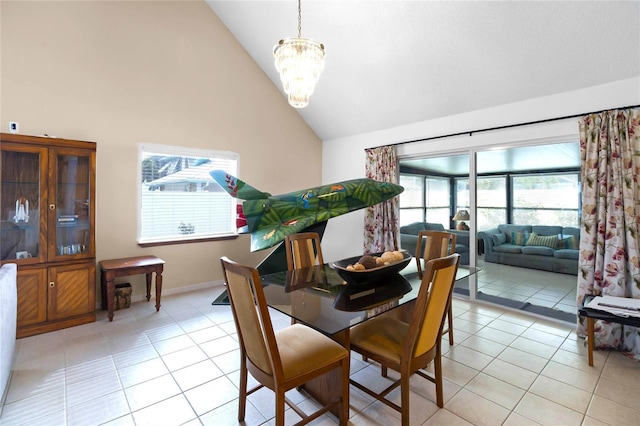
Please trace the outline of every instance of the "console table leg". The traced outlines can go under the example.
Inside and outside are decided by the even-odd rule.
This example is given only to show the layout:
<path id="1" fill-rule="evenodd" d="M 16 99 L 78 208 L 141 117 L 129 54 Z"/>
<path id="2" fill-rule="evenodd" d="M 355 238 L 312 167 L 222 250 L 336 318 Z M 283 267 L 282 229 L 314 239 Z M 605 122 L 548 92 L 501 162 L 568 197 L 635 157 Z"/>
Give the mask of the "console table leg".
<path id="1" fill-rule="evenodd" d="M 115 286 L 114 279 L 107 277 L 106 282 L 106 294 L 107 300 L 108 318 L 111 323 L 114 317 L 114 313 L 115 305 L 114 307 L 115 291 Z"/>
<path id="2" fill-rule="evenodd" d="M 594 343 L 594 319 L 587 316 L 587 328 L 588 350 L 588 362 L 589 366 L 593 366 L 593 352 L 595 344 Z"/>
<path id="3" fill-rule="evenodd" d="M 146 276 L 146 297 L 147 301 L 149 301 L 151 296 L 151 288 L 152 276 L 152 272 L 151 274 L 150 272 L 145 274 Z"/>
<path id="4" fill-rule="evenodd" d="M 162 280 L 162 271 L 160 270 L 156 272 L 155 282 L 156 280 L 156 310 L 159 311 L 161 304 Z"/>

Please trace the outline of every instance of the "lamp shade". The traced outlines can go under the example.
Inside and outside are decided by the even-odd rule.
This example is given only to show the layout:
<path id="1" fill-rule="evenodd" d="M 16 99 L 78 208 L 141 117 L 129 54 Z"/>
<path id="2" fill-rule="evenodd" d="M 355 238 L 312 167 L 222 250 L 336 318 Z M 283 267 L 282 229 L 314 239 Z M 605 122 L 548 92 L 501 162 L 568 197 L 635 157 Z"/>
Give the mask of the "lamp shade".
<path id="1" fill-rule="evenodd" d="M 459 210 L 453 218 L 454 221 L 457 221 L 470 220 L 470 215 L 468 210 Z"/>

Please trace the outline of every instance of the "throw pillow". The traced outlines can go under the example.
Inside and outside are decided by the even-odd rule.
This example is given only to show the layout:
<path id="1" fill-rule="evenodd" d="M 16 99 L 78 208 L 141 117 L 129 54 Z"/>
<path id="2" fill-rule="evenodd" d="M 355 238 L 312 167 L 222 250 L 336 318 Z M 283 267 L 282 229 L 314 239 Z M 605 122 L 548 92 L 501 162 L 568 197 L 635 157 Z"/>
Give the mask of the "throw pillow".
<path id="1" fill-rule="evenodd" d="M 502 233 L 498 233 L 500 234 L 494 234 L 492 235 L 492 239 L 495 247 L 496 246 L 506 243 L 506 234 Z"/>
<path id="2" fill-rule="evenodd" d="M 559 236 L 557 249 L 571 249 L 576 250 L 579 248 L 578 245 L 578 241 L 576 236 L 575 235 L 571 235 L 567 236 L 566 235 L 562 237 Z"/>
<path id="3" fill-rule="evenodd" d="M 568 248 L 569 240 L 570 237 L 563 237 L 559 236 L 558 239 L 556 249 L 560 250 L 562 249 L 566 249 Z"/>
<path id="4" fill-rule="evenodd" d="M 575 250 L 579 249 L 579 244 L 578 239 L 577 237 L 572 235 L 569 239 L 569 249 L 575 249 Z"/>
<path id="5" fill-rule="evenodd" d="M 553 235 L 547 236 L 538 235 L 534 232 L 532 232 L 527 241 L 524 245 L 531 246 L 543 246 L 552 248 L 556 249 L 558 245 L 558 239 L 557 235 Z"/>
<path id="6" fill-rule="evenodd" d="M 512 231 L 510 236 L 511 244 L 524 246 L 527 242 L 529 237 L 529 233 Z M 534 235 L 534 233 L 531 234 Z"/>

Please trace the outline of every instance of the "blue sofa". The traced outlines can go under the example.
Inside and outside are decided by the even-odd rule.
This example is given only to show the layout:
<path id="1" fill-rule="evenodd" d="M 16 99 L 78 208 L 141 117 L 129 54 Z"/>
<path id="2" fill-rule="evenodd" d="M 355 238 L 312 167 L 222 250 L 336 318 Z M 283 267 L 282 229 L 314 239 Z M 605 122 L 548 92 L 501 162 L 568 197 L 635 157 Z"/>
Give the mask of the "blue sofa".
<path id="1" fill-rule="evenodd" d="M 400 242 L 401 248 L 407 251 L 412 255 L 415 255 L 417 244 L 417 238 L 419 231 L 426 230 L 445 231 L 444 227 L 441 223 L 415 222 L 414 223 L 400 227 Z M 456 230 L 446 229 L 446 231 L 456 234 L 456 248 L 455 252 L 460 254 L 460 265 L 469 265 L 469 231 Z"/>
<path id="2" fill-rule="evenodd" d="M 580 229 L 575 227 L 522 225 L 501 224 L 496 228 L 485 230 L 478 233 L 479 238 L 482 238 L 484 246 L 484 261 L 489 262 L 536 269 L 574 275 L 578 275 L 578 266 Z"/>

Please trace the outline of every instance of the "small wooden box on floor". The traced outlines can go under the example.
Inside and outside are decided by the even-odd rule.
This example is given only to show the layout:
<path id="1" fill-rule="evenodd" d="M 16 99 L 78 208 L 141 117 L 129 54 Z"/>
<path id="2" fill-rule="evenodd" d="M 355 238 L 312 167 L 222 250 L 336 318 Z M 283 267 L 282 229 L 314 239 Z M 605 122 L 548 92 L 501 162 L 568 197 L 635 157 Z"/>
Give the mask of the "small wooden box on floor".
<path id="1" fill-rule="evenodd" d="M 125 309 L 130 307 L 131 303 L 132 288 L 131 284 L 127 283 L 121 284 L 115 284 L 115 293 L 116 293 L 114 302 L 115 304 L 115 310 Z"/>

